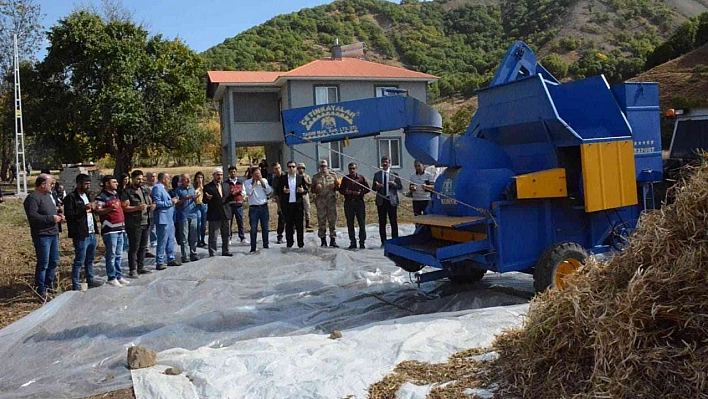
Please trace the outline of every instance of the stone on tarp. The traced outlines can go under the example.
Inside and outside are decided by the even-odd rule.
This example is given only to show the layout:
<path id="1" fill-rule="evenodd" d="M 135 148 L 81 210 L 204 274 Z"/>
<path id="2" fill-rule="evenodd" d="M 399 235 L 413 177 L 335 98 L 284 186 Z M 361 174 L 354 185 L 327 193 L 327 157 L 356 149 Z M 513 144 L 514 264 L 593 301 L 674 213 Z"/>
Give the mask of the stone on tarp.
<path id="1" fill-rule="evenodd" d="M 169 375 L 180 375 L 182 372 L 182 370 L 178 368 L 170 367 L 171 368 L 167 368 L 164 372 L 164 374 Z"/>
<path id="2" fill-rule="evenodd" d="M 127 362 L 130 369 L 137 369 L 151 367 L 156 364 L 156 352 L 147 348 L 139 346 L 136 346 L 128 348 Z"/>

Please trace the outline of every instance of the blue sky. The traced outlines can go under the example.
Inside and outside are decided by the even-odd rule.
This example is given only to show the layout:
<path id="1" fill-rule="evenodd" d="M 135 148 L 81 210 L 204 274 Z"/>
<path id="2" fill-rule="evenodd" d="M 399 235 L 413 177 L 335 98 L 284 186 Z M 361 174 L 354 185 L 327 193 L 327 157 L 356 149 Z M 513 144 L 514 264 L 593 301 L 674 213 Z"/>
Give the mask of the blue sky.
<path id="1" fill-rule="evenodd" d="M 136 21 L 144 23 L 151 33 L 160 33 L 169 38 L 179 37 L 197 52 L 201 52 L 244 30 L 260 24 L 277 15 L 288 13 L 332 2 L 334 0 L 122 0 L 123 7 L 133 12 Z M 53 25 L 61 18 L 67 15 L 77 7 L 94 5 L 100 7 L 101 0 L 36 0 L 45 15 L 43 24 L 47 29 Z M 37 56 L 40 60 L 46 53 L 46 43 Z"/>

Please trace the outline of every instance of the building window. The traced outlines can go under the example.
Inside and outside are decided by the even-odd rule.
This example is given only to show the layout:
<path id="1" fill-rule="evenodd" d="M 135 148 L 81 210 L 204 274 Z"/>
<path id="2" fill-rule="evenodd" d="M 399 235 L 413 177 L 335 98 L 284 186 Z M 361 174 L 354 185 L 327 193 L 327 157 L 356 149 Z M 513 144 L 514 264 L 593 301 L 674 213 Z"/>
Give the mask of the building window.
<path id="1" fill-rule="evenodd" d="M 401 153 L 400 138 L 379 138 L 379 152 L 380 158 L 387 156 L 389 157 L 391 161 L 390 166 L 393 168 L 401 168 Z"/>
<path id="2" fill-rule="evenodd" d="M 343 148 L 341 141 L 329 142 L 329 149 L 330 149 L 328 158 L 329 162 L 329 168 L 336 170 L 342 170 L 343 158 L 342 154 Z"/>
<path id="3" fill-rule="evenodd" d="M 318 105 L 332 103 L 339 101 L 338 94 L 338 86 L 315 86 L 315 105 Z"/>
<path id="4" fill-rule="evenodd" d="M 391 95 L 393 95 L 385 92 L 389 89 L 398 90 L 398 87 L 394 86 L 375 86 L 375 96 L 377 97 L 381 97 Z"/>

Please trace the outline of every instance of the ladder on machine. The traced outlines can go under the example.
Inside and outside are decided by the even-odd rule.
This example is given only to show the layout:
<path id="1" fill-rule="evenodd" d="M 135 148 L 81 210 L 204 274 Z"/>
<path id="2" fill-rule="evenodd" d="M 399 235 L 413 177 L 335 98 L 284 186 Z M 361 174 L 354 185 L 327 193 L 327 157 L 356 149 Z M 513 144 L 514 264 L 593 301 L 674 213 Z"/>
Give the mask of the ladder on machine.
<path id="1" fill-rule="evenodd" d="M 28 193 L 27 188 L 27 174 L 26 169 L 25 146 L 22 115 L 22 111 L 19 66 L 19 57 L 17 37 L 15 33 L 14 38 L 14 74 L 15 88 L 14 92 L 15 100 L 15 131 L 16 163 L 17 177 L 16 181 L 17 187 L 16 196 L 21 197 L 26 197 Z"/>

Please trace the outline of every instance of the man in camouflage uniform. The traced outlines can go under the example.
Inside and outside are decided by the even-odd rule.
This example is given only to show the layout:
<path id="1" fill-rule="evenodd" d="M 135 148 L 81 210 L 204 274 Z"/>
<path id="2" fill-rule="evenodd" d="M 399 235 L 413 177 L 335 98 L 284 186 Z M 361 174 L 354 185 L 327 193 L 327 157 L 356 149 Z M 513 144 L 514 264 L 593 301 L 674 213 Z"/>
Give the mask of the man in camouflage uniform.
<path id="1" fill-rule="evenodd" d="M 337 248 L 335 227 L 337 218 L 336 201 L 336 193 L 339 187 L 336 175 L 332 172 L 328 171 L 328 164 L 326 160 L 321 160 L 318 165 L 320 171 L 312 177 L 312 186 L 311 190 L 315 195 L 315 203 L 317 211 L 318 223 L 318 235 L 321 240 L 321 247 L 327 247 L 326 236 L 326 231 L 327 223 L 329 223 L 330 241 L 329 246 Z"/>
<path id="2" fill-rule="evenodd" d="M 310 232 L 313 231 L 310 221 L 311 217 L 310 208 L 310 200 L 309 193 L 305 193 L 307 194 L 303 194 L 303 198 L 304 218 L 306 231 Z M 305 172 L 306 166 L 304 163 L 297 163 L 297 173 L 302 176 L 306 184 L 310 187 L 312 183 L 311 177 Z"/>

